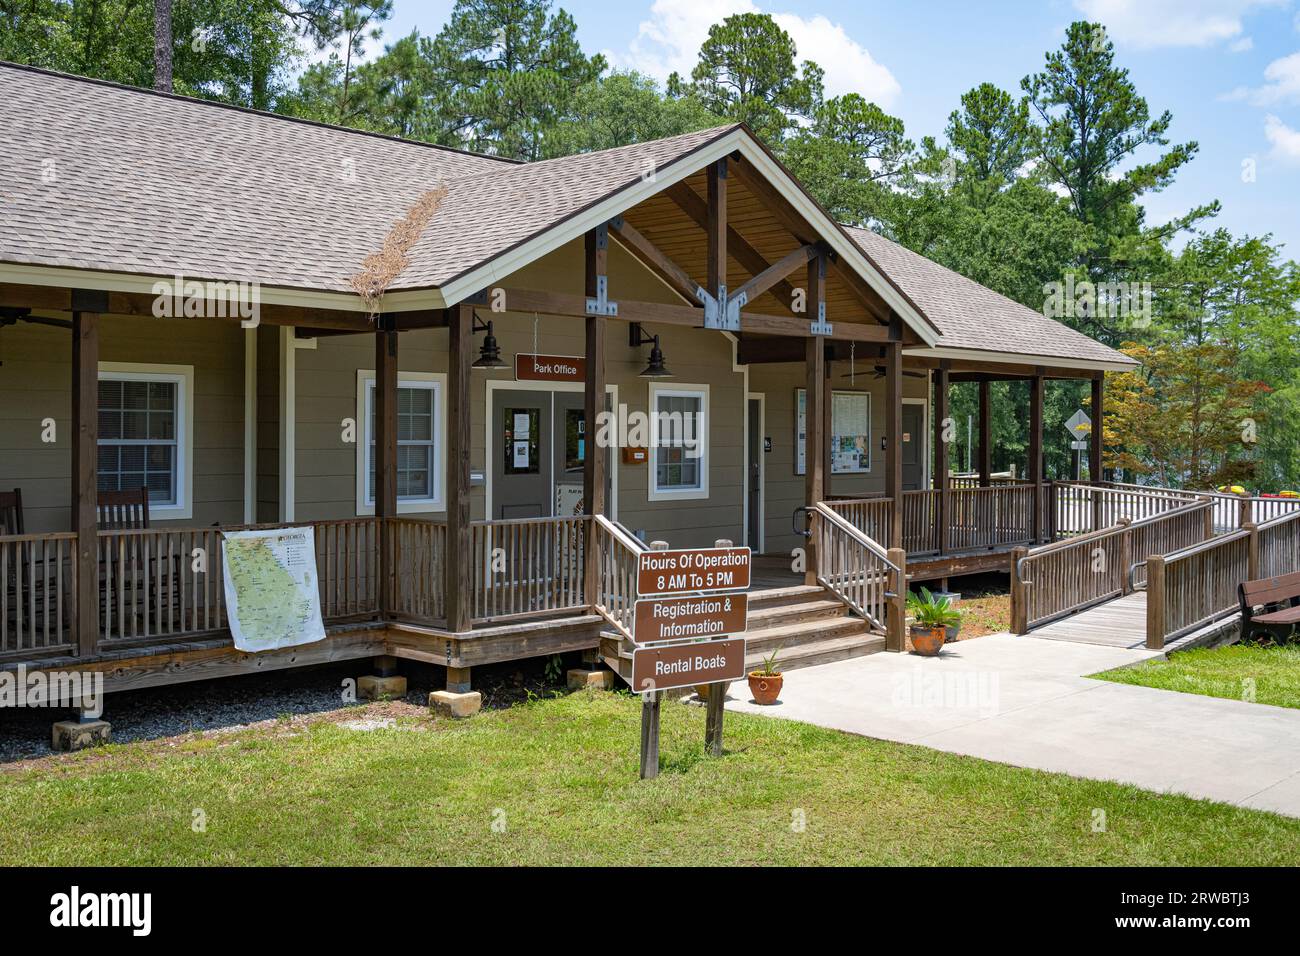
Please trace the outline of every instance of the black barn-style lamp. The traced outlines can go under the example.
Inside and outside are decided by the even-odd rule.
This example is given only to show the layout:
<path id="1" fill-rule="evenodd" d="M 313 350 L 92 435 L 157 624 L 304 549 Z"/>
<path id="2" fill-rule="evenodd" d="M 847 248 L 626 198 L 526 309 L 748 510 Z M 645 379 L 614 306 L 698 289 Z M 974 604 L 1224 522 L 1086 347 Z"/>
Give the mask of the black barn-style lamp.
<path id="1" fill-rule="evenodd" d="M 630 347 L 637 348 L 647 344 L 652 345 L 647 366 L 639 375 L 643 378 L 664 378 L 671 377 L 671 373 L 666 369 L 658 335 L 649 335 L 645 333 L 639 323 L 633 323 L 629 325 Z"/>

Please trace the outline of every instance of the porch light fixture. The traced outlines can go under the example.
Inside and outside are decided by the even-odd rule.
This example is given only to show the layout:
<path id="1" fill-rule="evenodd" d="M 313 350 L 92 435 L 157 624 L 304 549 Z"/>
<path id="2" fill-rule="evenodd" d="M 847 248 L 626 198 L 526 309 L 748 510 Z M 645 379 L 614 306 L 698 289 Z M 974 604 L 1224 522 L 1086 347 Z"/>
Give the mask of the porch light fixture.
<path id="1" fill-rule="evenodd" d="M 502 360 L 499 345 L 494 335 L 492 321 L 481 322 L 476 314 L 473 315 L 472 333 L 486 332 L 484 340 L 480 348 L 480 357 L 472 363 L 471 368 L 493 370 L 507 367 L 507 363 Z"/>
<path id="2" fill-rule="evenodd" d="M 647 344 L 652 345 L 647 366 L 639 375 L 643 378 L 663 378 L 672 377 L 672 373 L 666 369 L 658 335 L 646 335 L 639 323 L 632 323 L 629 327 L 629 339 L 631 347 L 637 348 Z"/>

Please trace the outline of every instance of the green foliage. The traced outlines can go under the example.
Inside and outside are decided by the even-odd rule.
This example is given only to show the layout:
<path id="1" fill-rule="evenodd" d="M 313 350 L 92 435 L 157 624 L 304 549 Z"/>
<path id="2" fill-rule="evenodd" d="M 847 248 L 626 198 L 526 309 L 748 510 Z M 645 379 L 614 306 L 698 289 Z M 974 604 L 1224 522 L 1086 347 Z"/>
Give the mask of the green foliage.
<path id="1" fill-rule="evenodd" d="M 797 65 L 795 44 L 788 34 L 767 14 L 743 13 L 733 15 L 712 26 L 700 50 L 699 61 L 692 72 L 693 90 L 707 110 L 730 120 L 746 123 L 758 136 L 776 145 L 798 120 L 813 117 L 822 100 L 822 69 L 809 60 Z M 674 89 L 680 85 L 679 80 L 672 84 Z"/>
<path id="2" fill-rule="evenodd" d="M 855 93 L 829 99 L 817 108 L 811 124 L 794 132 L 785 144 L 782 155 L 789 168 L 839 222 L 865 226 L 888 217 L 892 201 L 891 190 L 906 174 L 914 146 L 904 135 L 904 123 Z"/>
<path id="3" fill-rule="evenodd" d="M 781 670 L 781 666 L 778 659 L 778 655 L 781 648 L 779 646 L 773 650 L 771 654 L 763 657 L 760 665 L 751 673 L 763 676 L 777 676 Z"/>
<path id="4" fill-rule="evenodd" d="M 677 97 L 664 96 L 653 79 L 634 72 L 615 72 L 577 88 L 570 105 L 567 118 L 544 141 L 544 154 L 549 157 L 601 150 L 722 125 L 724 120 L 708 111 L 696 96 L 689 92 Z"/>
<path id="5" fill-rule="evenodd" d="M 1114 48 L 1101 24 L 1079 21 L 1070 25 L 1063 47 L 1048 54 L 1043 71 L 1026 77 L 1021 84 L 1040 122 L 1041 148 L 1036 152 L 1046 178 L 1065 193 L 1073 215 L 1087 230 L 1087 242 L 1076 261 L 1094 282 L 1124 274 L 1126 268 L 1163 255 L 1161 244 L 1169 235 L 1217 212 L 1217 203 L 1207 204 L 1160 228 L 1145 230 L 1143 211 L 1136 201 L 1145 194 L 1160 191 L 1172 182 L 1178 170 L 1194 157 L 1199 147 L 1195 142 L 1177 145 L 1145 163 L 1137 159 L 1144 147 L 1167 147 L 1172 115 L 1167 111 L 1153 118 L 1146 100 L 1139 95 L 1126 70 L 1115 64 Z M 1095 318 L 1078 323 L 1088 332 L 1113 343 L 1123 336 Z"/>
<path id="6" fill-rule="evenodd" d="M 578 89 L 596 79 L 607 68 L 603 55 L 585 56 L 577 40 L 575 22 L 563 9 L 553 13 L 550 0 L 458 0 L 448 23 L 423 51 L 437 80 L 431 104 L 438 117 L 438 142 L 529 161 L 543 158 L 543 139 L 563 121 Z"/>
<path id="7" fill-rule="evenodd" d="M 945 628 L 960 624 L 962 617 L 961 612 L 952 606 L 947 596 L 936 596 L 922 585 L 919 593 L 910 590 L 906 599 L 907 610 L 916 624 L 926 627 L 936 628 L 941 627 Z"/>

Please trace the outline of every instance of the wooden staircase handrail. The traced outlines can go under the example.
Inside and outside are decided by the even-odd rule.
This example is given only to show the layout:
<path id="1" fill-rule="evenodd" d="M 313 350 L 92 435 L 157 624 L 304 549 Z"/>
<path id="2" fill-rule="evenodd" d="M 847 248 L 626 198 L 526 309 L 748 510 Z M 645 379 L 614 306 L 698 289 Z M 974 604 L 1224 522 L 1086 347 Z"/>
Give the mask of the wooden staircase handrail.
<path id="1" fill-rule="evenodd" d="M 868 550 L 895 571 L 902 570 L 888 557 L 888 550 L 867 535 L 834 511 L 824 502 L 819 502 L 813 506 L 813 510 L 849 535 L 859 544 Z"/>

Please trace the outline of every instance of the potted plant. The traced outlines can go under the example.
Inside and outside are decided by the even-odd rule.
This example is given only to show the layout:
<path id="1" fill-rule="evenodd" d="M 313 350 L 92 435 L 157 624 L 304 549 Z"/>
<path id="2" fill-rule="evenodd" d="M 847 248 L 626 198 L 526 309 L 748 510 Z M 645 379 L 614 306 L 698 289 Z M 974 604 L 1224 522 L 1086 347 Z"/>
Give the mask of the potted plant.
<path id="1" fill-rule="evenodd" d="M 770 705 L 776 703 L 783 685 L 783 679 L 777 657 L 780 647 L 763 659 L 760 667 L 748 674 L 748 683 L 755 702 L 761 705 Z"/>
<path id="2" fill-rule="evenodd" d="M 912 620 L 910 634 L 914 651 L 922 656 L 938 656 L 944 644 L 948 627 L 960 623 L 961 613 L 952 607 L 947 597 L 936 597 L 927 588 L 921 587 L 919 597 L 916 592 L 908 592 L 907 608 Z"/>

